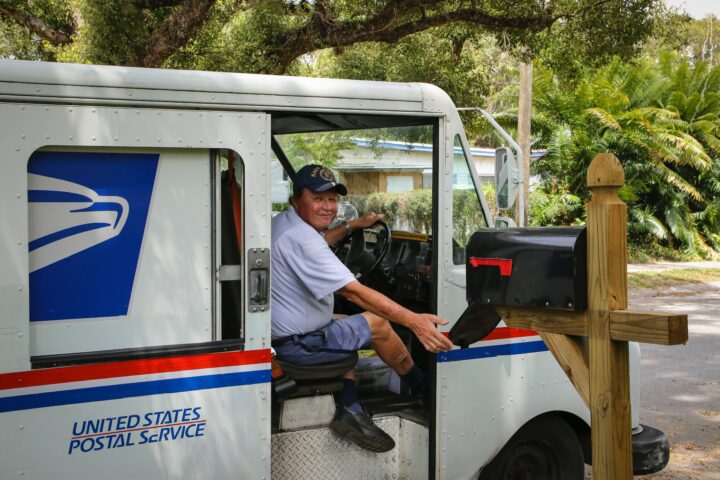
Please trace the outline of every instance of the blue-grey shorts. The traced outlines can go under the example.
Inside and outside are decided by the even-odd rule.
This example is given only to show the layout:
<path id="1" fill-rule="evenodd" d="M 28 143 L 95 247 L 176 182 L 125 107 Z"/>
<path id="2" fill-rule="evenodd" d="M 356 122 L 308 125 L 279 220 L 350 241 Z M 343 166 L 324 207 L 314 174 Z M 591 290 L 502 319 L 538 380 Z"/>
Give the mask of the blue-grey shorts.
<path id="1" fill-rule="evenodd" d="M 320 329 L 303 335 L 299 335 L 294 338 L 294 343 L 287 343 L 275 347 L 276 354 L 279 359 L 288 362 L 304 365 L 327 363 L 338 361 L 348 357 L 358 350 L 369 347 L 371 339 L 371 334 L 368 322 L 361 313 L 351 316 L 331 321 L 328 325 Z"/>

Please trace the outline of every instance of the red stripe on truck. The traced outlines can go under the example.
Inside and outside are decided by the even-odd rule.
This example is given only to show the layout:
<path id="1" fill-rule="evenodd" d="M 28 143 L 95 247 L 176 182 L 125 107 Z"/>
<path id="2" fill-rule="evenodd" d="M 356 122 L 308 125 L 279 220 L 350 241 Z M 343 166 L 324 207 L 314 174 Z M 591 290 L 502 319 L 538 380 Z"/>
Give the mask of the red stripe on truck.
<path id="1" fill-rule="evenodd" d="M 123 361 L 119 362 L 52 368 L 37 370 L 0 374 L 0 390 L 82 381 L 150 374 L 244 365 L 269 363 L 271 359 L 271 354 L 269 349 L 192 355 L 176 357 Z"/>
<path id="2" fill-rule="evenodd" d="M 497 327 L 487 335 L 480 341 L 514 338 L 537 336 L 538 332 L 533 330 L 507 327 Z M 449 337 L 449 332 L 442 332 L 444 336 Z"/>

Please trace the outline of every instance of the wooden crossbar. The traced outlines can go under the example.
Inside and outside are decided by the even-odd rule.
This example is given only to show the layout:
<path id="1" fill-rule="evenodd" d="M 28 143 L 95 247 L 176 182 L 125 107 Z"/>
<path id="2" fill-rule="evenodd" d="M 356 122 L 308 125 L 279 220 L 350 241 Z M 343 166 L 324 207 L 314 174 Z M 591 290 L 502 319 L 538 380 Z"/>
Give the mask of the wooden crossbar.
<path id="1" fill-rule="evenodd" d="M 610 339 L 620 341 L 632 341 L 663 345 L 676 345 L 685 344 L 688 340 L 688 320 L 686 314 L 660 314 L 652 312 L 646 312 L 626 310 L 610 311 Z"/>
<path id="2" fill-rule="evenodd" d="M 661 345 L 677 345 L 684 344 L 688 341 L 687 320 L 687 314 L 670 314 L 624 310 L 609 311 L 610 339 L 618 341 L 633 341 L 641 343 L 649 343 Z M 530 329 L 548 333 L 577 336 L 588 336 L 589 328 L 589 320 L 587 312 L 582 312 L 552 309 L 539 309 L 502 306 L 495 309 L 505 321 L 507 325 L 516 328 Z"/>

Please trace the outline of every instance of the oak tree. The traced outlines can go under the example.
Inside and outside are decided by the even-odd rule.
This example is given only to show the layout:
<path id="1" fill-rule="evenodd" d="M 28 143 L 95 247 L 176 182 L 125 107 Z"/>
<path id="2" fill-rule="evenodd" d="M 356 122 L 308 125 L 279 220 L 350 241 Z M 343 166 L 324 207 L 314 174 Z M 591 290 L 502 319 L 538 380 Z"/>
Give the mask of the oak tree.
<path id="1" fill-rule="evenodd" d="M 325 48 L 339 49 L 366 42 L 393 44 L 411 35 L 445 25 L 453 25 L 494 35 L 505 48 L 523 44 L 536 52 L 545 47 L 549 39 L 559 39 L 563 42 L 562 54 L 572 51 L 576 60 L 587 56 L 602 58 L 610 54 L 632 52 L 651 30 L 653 9 L 661 0 L 32 0 L 0 0 L 0 54 L 4 56 L 149 67 L 173 67 L 283 74 L 290 73 L 304 55 Z M 453 48 L 463 48 L 457 39 Z"/>

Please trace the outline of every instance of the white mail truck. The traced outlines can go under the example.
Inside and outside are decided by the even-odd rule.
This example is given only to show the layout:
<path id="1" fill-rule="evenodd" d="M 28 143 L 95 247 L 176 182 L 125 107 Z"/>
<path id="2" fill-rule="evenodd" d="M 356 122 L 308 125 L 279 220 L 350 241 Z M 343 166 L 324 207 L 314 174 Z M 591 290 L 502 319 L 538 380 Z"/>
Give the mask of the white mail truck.
<path id="1" fill-rule="evenodd" d="M 413 396 L 371 351 L 360 351 L 356 368 L 360 401 L 397 444 L 390 452 L 375 455 L 334 436 L 328 429 L 337 381 L 332 366 L 304 376 L 287 369 L 273 381 L 270 317 L 270 240 L 272 214 L 286 206 L 288 186 L 300 165 L 318 162 L 330 165 L 350 189 L 344 216 L 385 205 L 388 227 L 362 232 L 337 251 L 362 281 L 414 311 L 436 313 L 450 322 L 440 330 L 450 332 L 478 296 L 468 290 L 467 269 L 504 270 L 502 265 L 467 260 L 466 247 L 474 231 L 494 226 L 460 118 L 449 96 L 432 85 L 129 68 L 0 60 L 0 479 L 487 479 L 581 479 L 589 456 L 589 411 L 536 332 L 499 325 L 441 355 L 427 353 L 409 331 L 397 330 L 432 383 L 430 398 Z M 668 451 L 664 434 L 639 423 L 637 384 L 639 348 L 632 344 L 635 470 L 644 474 L 663 467 Z M 524 267 L 519 259 L 502 276 L 524 292 L 557 288 L 554 282 L 537 281 L 533 275 L 551 267 L 539 261 Z M 337 302 L 337 314 L 350 313 L 354 306 Z"/>

